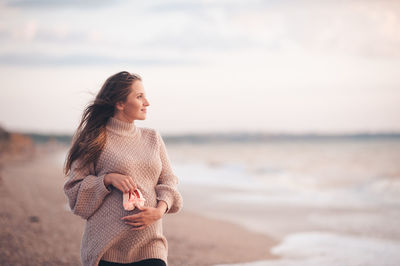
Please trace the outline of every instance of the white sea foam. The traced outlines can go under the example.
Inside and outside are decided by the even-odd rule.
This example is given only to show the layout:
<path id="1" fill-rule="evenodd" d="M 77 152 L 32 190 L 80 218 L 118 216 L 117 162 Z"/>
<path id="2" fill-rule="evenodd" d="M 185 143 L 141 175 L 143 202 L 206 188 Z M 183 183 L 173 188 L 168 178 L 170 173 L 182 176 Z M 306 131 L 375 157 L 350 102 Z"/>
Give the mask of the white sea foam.
<path id="1" fill-rule="evenodd" d="M 283 240 L 281 244 L 275 247 L 270 251 L 274 254 L 279 255 L 282 259 L 274 260 L 269 260 L 237 264 L 219 264 L 218 266 L 238 265 L 247 266 L 289 266 L 293 265 L 312 266 L 336 266 L 340 265 L 351 266 L 395 266 L 400 265 L 400 242 L 396 241 L 354 236 L 336 234 L 324 232 L 303 232 L 289 235 Z"/>
<path id="2" fill-rule="evenodd" d="M 246 174 L 244 166 L 239 164 L 226 164 L 216 167 L 211 168 L 204 163 L 197 163 L 175 164 L 174 170 L 175 168 L 176 173 L 179 177 L 182 184 L 193 185 L 197 185 L 219 187 L 229 188 L 248 189 L 252 190 L 260 184 Z"/>
<path id="3" fill-rule="evenodd" d="M 211 168 L 204 163 L 176 164 L 175 169 L 180 181 L 183 185 L 210 186 L 217 188 L 229 188 L 234 189 L 215 196 L 219 201 L 234 203 L 239 201 L 248 204 L 266 204 L 300 206 L 321 207 L 343 207 L 348 208 L 375 207 L 387 204 L 400 203 L 400 199 L 399 195 L 394 193 L 388 194 L 383 190 L 379 190 L 379 186 L 375 183 L 368 180 L 362 183 L 352 184 L 349 180 L 348 185 L 335 186 L 331 187 L 320 184 L 324 182 L 324 177 L 292 172 L 288 170 L 273 171 L 260 177 L 252 174 L 247 171 L 244 165 L 236 164 L 223 164 L 218 167 Z"/>

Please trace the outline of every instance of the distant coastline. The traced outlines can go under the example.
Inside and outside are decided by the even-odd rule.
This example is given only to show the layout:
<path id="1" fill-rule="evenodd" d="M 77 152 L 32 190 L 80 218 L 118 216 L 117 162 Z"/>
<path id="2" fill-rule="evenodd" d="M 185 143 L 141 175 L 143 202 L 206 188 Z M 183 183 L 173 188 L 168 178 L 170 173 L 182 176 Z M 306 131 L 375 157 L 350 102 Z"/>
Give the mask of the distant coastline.
<path id="1" fill-rule="evenodd" d="M 350 140 L 354 141 L 361 140 L 400 140 L 400 132 L 390 133 L 365 133 L 343 134 L 322 134 L 302 133 L 298 134 L 284 133 L 248 133 L 245 132 L 241 133 L 210 133 L 188 134 L 166 134 L 162 136 L 166 143 L 201 143 L 224 142 L 264 142 L 287 141 L 319 141 L 342 140 Z M 64 134 L 52 134 L 30 133 L 20 133 L 32 139 L 36 143 L 57 142 L 67 144 L 71 143 L 72 135 Z"/>
<path id="2" fill-rule="evenodd" d="M 303 141 L 326 140 L 352 140 L 387 139 L 400 139 L 400 133 L 368 133 L 346 134 L 301 134 L 279 133 L 275 134 L 267 133 L 244 133 L 219 133 L 197 134 L 168 135 L 165 136 L 165 140 L 169 142 L 190 142 L 194 143 L 203 142 L 264 142 L 287 141 L 295 141 L 299 140 Z"/>

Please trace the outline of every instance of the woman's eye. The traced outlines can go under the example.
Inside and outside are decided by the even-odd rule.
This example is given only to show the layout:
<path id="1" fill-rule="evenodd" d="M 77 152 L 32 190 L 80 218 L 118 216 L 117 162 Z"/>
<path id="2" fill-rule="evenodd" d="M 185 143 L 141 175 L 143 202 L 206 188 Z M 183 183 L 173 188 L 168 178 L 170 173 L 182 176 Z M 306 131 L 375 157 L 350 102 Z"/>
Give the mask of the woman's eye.
<path id="1" fill-rule="evenodd" d="M 143 96 L 138 96 L 138 98 L 142 97 Z"/>

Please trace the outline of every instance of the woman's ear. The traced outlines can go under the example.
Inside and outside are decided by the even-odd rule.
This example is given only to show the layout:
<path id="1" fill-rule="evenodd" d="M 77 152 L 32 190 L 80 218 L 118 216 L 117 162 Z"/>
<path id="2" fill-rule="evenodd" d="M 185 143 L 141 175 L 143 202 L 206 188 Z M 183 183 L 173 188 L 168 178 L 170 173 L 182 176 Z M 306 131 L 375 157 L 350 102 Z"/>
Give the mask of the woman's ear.
<path id="1" fill-rule="evenodd" d="M 117 102 L 115 106 L 117 109 L 117 110 L 122 111 L 124 110 L 125 105 L 122 101 L 118 101 L 120 102 Z"/>

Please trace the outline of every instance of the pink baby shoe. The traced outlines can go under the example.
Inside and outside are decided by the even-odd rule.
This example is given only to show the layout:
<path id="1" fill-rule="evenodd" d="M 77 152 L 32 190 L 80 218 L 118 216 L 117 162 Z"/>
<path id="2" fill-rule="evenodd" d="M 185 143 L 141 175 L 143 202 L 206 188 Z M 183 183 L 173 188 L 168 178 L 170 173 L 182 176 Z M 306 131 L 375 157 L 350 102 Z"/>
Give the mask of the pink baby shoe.
<path id="1" fill-rule="evenodd" d="M 133 193 L 127 192 L 128 193 L 123 193 L 123 206 L 125 210 L 129 211 L 135 209 L 135 207 L 143 207 L 144 205 L 145 199 L 144 199 L 142 194 L 139 189 L 136 189 Z"/>

